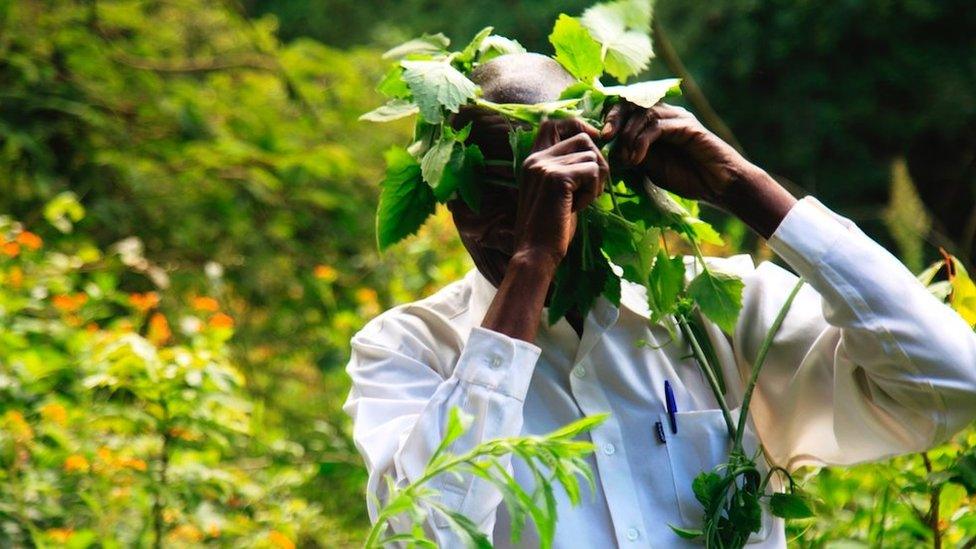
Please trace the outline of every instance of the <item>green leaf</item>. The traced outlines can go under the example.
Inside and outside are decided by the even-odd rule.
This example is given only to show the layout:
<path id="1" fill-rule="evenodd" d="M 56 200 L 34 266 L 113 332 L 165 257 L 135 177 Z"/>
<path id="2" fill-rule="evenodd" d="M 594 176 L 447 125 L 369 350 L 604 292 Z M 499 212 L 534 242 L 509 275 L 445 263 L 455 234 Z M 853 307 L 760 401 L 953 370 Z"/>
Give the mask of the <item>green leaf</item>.
<path id="1" fill-rule="evenodd" d="M 705 270 L 688 285 L 688 293 L 696 301 L 704 315 L 714 322 L 727 333 L 733 333 L 742 304 L 742 293 L 744 285 L 741 279 L 733 275 L 717 271 Z"/>
<path id="2" fill-rule="evenodd" d="M 476 212 L 480 211 L 482 187 L 478 178 L 479 173 L 484 164 L 483 155 L 478 147 L 472 144 L 465 148 L 459 147 L 455 148 L 449 161 L 439 184 L 434 190 L 435 196 L 440 203 L 449 200 L 456 191 L 469 207 Z"/>
<path id="3" fill-rule="evenodd" d="M 380 122 L 386 122 L 395 120 L 416 114 L 419 110 L 416 104 L 411 101 L 407 101 L 398 99 L 394 99 L 383 105 L 371 111 L 360 116 L 359 120 L 363 121 Z"/>
<path id="4" fill-rule="evenodd" d="M 663 250 L 659 250 L 653 267 L 651 271 L 648 284 L 649 304 L 652 311 L 652 321 L 656 322 L 675 311 L 678 303 L 681 292 L 684 287 L 684 278 L 685 268 L 683 258 L 678 256 L 672 258 Z"/>
<path id="5" fill-rule="evenodd" d="M 970 449 L 968 453 L 959 456 L 957 460 L 952 466 L 950 470 L 953 476 L 951 477 L 952 481 L 965 487 L 967 491 L 970 495 L 976 495 L 976 449 Z"/>
<path id="6" fill-rule="evenodd" d="M 950 280 L 952 287 L 952 292 L 950 296 L 950 306 L 971 326 L 976 327 L 976 284 L 970 277 L 961 262 L 955 258 L 952 258 L 955 273 Z"/>
<path id="7" fill-rule="evenodd" d="M 581 17 L 582 23 L 596 41 L 602 45 L 603 56 L 606 72 L 623 82 L 646 69 L 653 55 L 649 33 L 651 15 L 650 2 L 646 0 L 619 0 L 615 2 L 598 4 L 586 10 Z"/>
<path id="8" fill-rule="evenodd" d="M 641 285 L 647 285 L 656 253 L 658 249 L 660 232 L 655 229 L 644 229 L 617 216 L 608 216 L 602 239 L 602 249 L 614 263 L 622 268 L 624 278 Z"/>
<path id="9" fill-rule="evenodd" d="M 550 102 L 530 104 L 502 104 L 484 100 L 477 100 L 478 105 L 495 111 L 505 116 L 513 119 L 527 122 L 533 125 L 539 125 L 544 118 L 567 118 L 581 115 L 581 111 L 570 108 L 580 103 L 580 99 L 567 99 Z"/>
<path id="10" fill-rule="evenodd" d="M 628 85 L 613 86 L 600 88 L 602 92 L 609 96 L 617 96 L 637 105 L 646 108 L 652 107 L 667 95 L 680 93 L 680 87 L 681 79 L 672 78 L 660 80 L 640 82 Z"/>
<path id="11" fill-rule="evenodd" d="M 741 532 L 757 532 L 761 529 L 762 523 L 762 508 L 756 495 L 748 491 L 740 490 L 731 499 L 731 503 L 728 509 L 728 517 L 735 529 Z"/>
<path id="12" fill-rule="evenodd" d="M 596 227 L 590 227 L 581 215 L 575 236 L 555 276 L 553 293 L 550 299 L 548 314 L 548 322 L 553 325 L 570 310 L 576 309 L 584 318 L 599 296 L 608 291 L 612 292 L 612 284 L 608 279 L 615 276 L 607 259 L 599 250 L 601 243 L 601 231 Z M 612 293 L 607 298 L 613 297 Z"/>
<path id="13" fill-rule="evenodd" d="M 391 49 L 385 52 L 382 57 L 385 59 L 402 59 L 412 55 L 424 54 L 433 55 L 433 54 L 446 53 L 446 49 L 450 44 L 450 40 L 443 33 L 439 33 L 432 35 L 424 35 L 418 38 L 410 40 Z"/>
<path id="14" fill-rule="evenodd" d="M 484 63 L 496 57 L 503 55 L 519 53 L 526 53 L 525 49 L 518 41 L 497 35 L 489 35 L 481 44 L 479 48 L 480 54 L 478 60 L 480 63 Z"/>
<path id="15" fill-rule="evenodd" d="M 673 531 L 679 536 L 685 539 L 691 540 L 699 538 L 703 536 L 704 532 L 699 529 L 693 529 L 683 528 L 668 524 L 669 528 Z"/>
<path id="16" fill-rule="evenodd" d="M 684 220 L 688 225 L 692 233 L 699 241 L 717 245 L 724 245 L 724 241 L 719 233 L 708 223 L 697 218 L 689 217 Z"/>
<path id="17" fill-rule="evenodd" d="M 444 451 L 452 443 L 465 433 L 470 426 L 473 420 L 473 416 L 466 414 L 456 407 L 453 407 L 449 413 L 448 420 L 442 440 L 431 457 L 431 461 Z"/>
<path id="18" fill-rule="evenodd" d="M 693 479 L 692 486 L 693 493 L 698 501 L 707 509 L 711 508 L 716 497 L 723 495 L 718 493 L 721 487 L 722 481 L 721 476 L 713 472 L 702 472 Z"/>
<path id="19" fill-rule="evenodd" d="M 408 99 L 410 96 L 410 90 L 403 78 L 403 68 L 398 64 L 389 70 L 376 88 L 377 91 L 387 97 L 395 99 Z"/>
<path id="20" fill-rule="evenodd" d="M 456 61 L 467 64 L 471 63 L 474 59 L 475 56 L 479 51 L 483 42 L 493 31 L 493 27 L 489 26 L 484 28 L 477 33 L 474 37 L 455 58 Z"/>
<path id="21" fill-rule="evenodd" d="M 413 61 L 405 60 L 400 62 L 404 70 L 404 78 L 417 104 L 424 119 L 431 124 L 439 124 L 444 120 L 443 110 L 457 113 L 461 105 L 474 98 L 478 87 L 449 63 L 442 61 Z"/>
<path id="22" fill-rule="evenodd" d="M 439 185 L 446 166 L 450 160 L 453 152 L 461 149 L 457 142 L 452 136 L 445 133 L 426 153 L 421 160 L 421 169 L 423 178 L 432 188 L 436 189 Z"/>
<path id="23" fill-rule="evenodd" d="M 789 519 L 799 519 L 813 517 L 814 513 L 806 499 L 796 494 L 782 493 L 774 493 L 770 499 L 770 510 L 774 516 Z"/>
<path id="24" fill-rule="evenodd" d="M 393 147 L 384 154 L 387 163 L 386 176 L 383 180 L 376 219 L 377 242 L 380 250 L 384 250 L 409 235 L 415 233 L 429 216 L 434 212 L 436 203 L 435 198 L 430 188 L 423 180 L 419 163 L 403 148 Z"/>
<path id="25" fill-rule="evenodd" d="M 601 46 L 578 20 L 565 14 L 560 14 L 548 39 L 556 51 L 555 59 L 568 71 L 575 77 L 584 81 L 591 81 L 603 72 L 603 66 Z"/>

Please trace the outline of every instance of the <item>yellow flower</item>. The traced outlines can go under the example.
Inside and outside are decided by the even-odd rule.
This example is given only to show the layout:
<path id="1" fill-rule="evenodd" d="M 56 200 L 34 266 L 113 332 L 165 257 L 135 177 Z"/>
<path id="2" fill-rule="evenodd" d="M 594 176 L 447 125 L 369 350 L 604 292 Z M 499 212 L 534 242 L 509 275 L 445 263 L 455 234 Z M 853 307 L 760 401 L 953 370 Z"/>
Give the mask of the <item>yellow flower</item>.
<path id="1" fill-rule="evenodd" d="M 49 403 L 44 405 L 40 408 L 40 412 L 43 418 L 59 425 L 65 425 L 67 421 L 67 411 L 64 406 L 56 403 Z"/>
<path id="2" fill-rule="evenodd" d="M 58 543 L 64 544 L 69 542 L 69 541 L 74 534 L 74 530 L 70 528 L 52 528 L 45 532 L 49 538 Z"/>
<path id="3" fill-rule="evenodd" d="M 24 231 L 16 236 L 16 242 L 25 247 L 31 250 L 36 250 L 43 246 L 43 240 L 37 235 L 28 231 Z"/>
<path id="4" fill-rule="evenodd" d="M 12 410 L 6 413 L 4 417 L 7 428 L 17 442 L 25 443 L 31 440 L 34 434 L 32 429 L 25 419 L 22 413 L 18 411 Z"/>
<path id="5" fill-rule="evenodd" d="M 233 318 L 228 315 L 224 313 L 216 313 L 210 317 L 208 324 L 213 328 L 233 328 L 234 324 Z"/>
<path id="6" fill-rule="evenodd" d="M 78 454 L 74 454 L 67 457 L 64 462 L 64 469 L 68 472 L 87 472 L 89 469 L 89 461 L 83 456 Z"/>
<path id="7" fill-rule="evenodd" d="M 13 288 L 20 288 L 23 283 L 24 275 L 22 269 L 18 266 L 13 266 L 8 275 L 8 280 L 10 284 Z"/>
<path id="8" fill-rule="evenodd" d="M 142 472 L 144 472 L 148 469 L 147 464 L 144 460 L 136 458 L 128 457 L 119 459 L 119 466 Z"/>
<path id="9" fill-rule="evenodd" d="M 168 536 L 176 541 L 194 542 L 198 542 L 203 539 L 203 535 L 201 531 L 193 525 L 187 524 L 182 524 L 173 529 Z"/>
<path id="10" fill-rule="evenodd" d="M 220 537 L 221 531 L 220 526 L 216 523 L 210 523 L 207 528 L 207 535 L 212 538 Z"/>
<path id="11" fill-rule="evenodd" d="M 295 549 L 295 543 L 284 534 L 276 530 L 272 530 L 268 535 L 268 539 L 272 545 L 280 549 Z"/>
<path id="12" fill-rule="evenodd" d="M 315 267 L 313 271 L 314 276 L 319 279 L 330 283 L 335 281 L 338 277 L 338 271 L 334 268 L 328 265 L 320 264 Z"/>
<path id="13" fill-rule="evenodd" d="M 192 307 L 199 311 L 212 312 L 216 312 L 220 309 L 218 301 L 215 298 L 207 296 L 199 296 L 192 299 Z"/>

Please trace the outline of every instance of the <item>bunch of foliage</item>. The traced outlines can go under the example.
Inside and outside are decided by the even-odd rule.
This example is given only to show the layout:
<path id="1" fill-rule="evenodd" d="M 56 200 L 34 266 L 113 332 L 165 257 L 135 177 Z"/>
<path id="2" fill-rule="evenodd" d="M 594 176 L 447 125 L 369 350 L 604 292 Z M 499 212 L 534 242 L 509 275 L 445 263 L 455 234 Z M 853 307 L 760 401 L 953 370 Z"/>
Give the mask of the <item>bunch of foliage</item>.
<path id="1" fill-rule="evenodd" d="M 366 548 L 383 547 L 392 542 L 406 542 L 420 546 L 436 546 L 423 526 L 436 515 L 443 517 L 449 526 L 471 547 L 491 547 L 491 541 L 469 518 L 438 502 L 439 493 L 428 485 L 432 479 L 445 475 L 471 475 L 490 483 L 499 491 L 508 510 L 511 522 L 511 543 L 517 543 L 529 518 L 533 521 L 539 536 L 540 546 L 547 549 L 552 545 L 557 518 L 553 487 L 558 485 L 565 491 L 572 504 L 578 505 L 581 497 L 579 482 L 581 476 L 589 482 L 591 491 L 595 489 L 592 473 L 585 459 L 595 449 L 592 443 L 572 439 L 590 430 L 606 419 L 606 415 L 591 416 L 581 419 L 543 436 L 525 436 L 502 438 L 482 442 L 463 454 L 457 455 L 450 451 L 451 445 L 469 429 L 472 418 L 455 408 L 451 410 L 441 443 L 432 455 L 422 475 L 408 484 L 400 488 L 387 476 L 387 502 L 379 512 L 365 543 Z M 507 455 L 522 460 L 532 472 L 536 489 L 530 494 L 514 479 L 503 460 Z M 408 520 L 405 528 L 400 521 L 401 533 L 383 537 L 393 523 L 405 515 Z"/>
<path id="2" fill-rule="evenodd" d="M 73 246 L 53 247 L 21 224 L 0 216 L 0 545 L 88 547 L 190 545 L 205 543 L 292 548 L 299 537 L 316 537 L 324 526 L 320 508 L 293 495 L 315 470 L 292 465 L 295 443 L 263 437 L 240 372 L 230 361 L 227 341 L 233 333 L 233 321 L 213 296 L 194 295 L 191 310 L 177 316 L 162 304 L 158 292 L 124 292 L 119 287 L 123 278 L 140 275 L 127 265 L 137 258 L 136 252 L 121 246 L 106 252 L 81 239 Z M 62 212 L 79 222 L 84 210 L 69 194 L 48 205 L 49 220 L 67 228 Z"/>

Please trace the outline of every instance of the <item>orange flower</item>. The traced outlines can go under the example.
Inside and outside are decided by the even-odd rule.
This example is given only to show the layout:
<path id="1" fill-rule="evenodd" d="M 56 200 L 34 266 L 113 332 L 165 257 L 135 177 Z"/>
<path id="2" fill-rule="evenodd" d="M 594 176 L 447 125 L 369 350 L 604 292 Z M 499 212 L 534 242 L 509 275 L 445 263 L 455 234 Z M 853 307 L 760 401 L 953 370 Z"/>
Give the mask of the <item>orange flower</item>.
<path id="1" fill-rule="evenodd" d="M 70 528 L 53 528 L 46 531 L 47 536 L 57 543 L 64 544 L 68 543 L 74 534 L 74 530 Z"/>
<path id="2" fill-rule="evenodd" d="M 136 458 L 128 457 L 119 459 L 119 465 L 124 468 L 127 468 L 138 471 L 143 472 L 147 471 L 148 466 L 144 460 Z"/>
<path id="3" fill-rule="evenodd" d="M 17 257 L 20 252 L 20 246 L 17 242 L 11 241 L 3 244 L 0 248 L 0 253 L 1 253 L 10 257 Z"/>
<path id="4" fill-rule="evenodd" d="M 68 313 L 74 312 L 76 311 L 87 302 L 88 296 L 83 293 L 78 293 L 73 295 L 67 294 L 63 294 L 57 295 L 52 298 L 52 302 L 53 306 L 63 312 Z"/>
<path id="5" fill-rule="evenodd" d="M 63 467 L 68 472 L 87 472 L 89 469 L 89 462 L 84 456 L 77 454 L 72 454 L 65 459 Z"/>
<path id="6" fill-rule="evenodd" d="M 359 288 L 355 293 L 355 299 L 361 304 L 367 305 L 374 304 L 378 302 L 378 294 L 374 289 L 370 288 Z"/>
<path id="7" fill-rule="evenodd" d="M 56 403 L 49 403 L 42 406 L 40 410 L 41 415 L 47 420 L 62 426 L 66 424 L 68 416 L 67 415 L 67 411 L 64 406 Z"/>
<path id="8" fill-rule="evenodd" d="M 15 410 L 11 410 L 4 415 L 5 423 L 9 431 L 13 436 L 16 441 L 23 443 L 30 441 L 34 435 L 33 430 L 26 420 L 21 412 Z"/>
<path id="9" fill-rule="evenodd" d="M 338 271 L 331 266 L 320 264 L 315 267 L 313 271 L 314 276 L 319 279 L 328 282 L 334 282 L 338 277 Z"/>
<path id="10" fill-rule="evenodd" d="M 295 549 L 295 543 L 284 534 L 276 530 L 271 530 L 268 535 L 269 540 L 272 545 L 280 549 Z"/>
<path id="11" fill-rule="evenodd" d="M 22 270 L 19 266 L 15 266 L 10 269 L 8 276 L 8 280 L 10 284 L 13 288 L 18 288 L 22 287 L 24 275 Z"/>
<path id="12" fill-rule="evenodd" d="M 156 345 L 160 345 L 171 339 L 172 333 L 166 318 L 162 313 L 156 312 L 150 317 L 147 338 Z"/>
<path id="13" fill-rule="evenodd" d="M 220 537 L 221 531 L 220 526 L 216 523 L 210 523 L 207 528 L 207 535 L 212 538 Z"/>
<path id="14" fill-rule="evenodd" d="M 43 240 L 37 235 L 28 231 L 23 231 L 16 236 L 16 242 L 25 247 L 31 250 L 36 250 L 43 246 Z"/>
<path id="15" fill-rule="evenodd" d="M 130 304 L 138 310 L 142 312 L 146 312 L 151 309 L 156 307 L 159 303 L 159 295 L 153 291 L 143 293 L 130 293 L 129 298 Z"/>
<path id="16" fill-rule="evenodd" d="M 192 298 L 192 307 L 198 311 L 213 312 L 219 311 L 219 303 L 215 298 L 207 296 L 200 296 Z"/>
<path id="17" fill-rule="evenodd" d="M 210 317 L 208 324 L 213 328 L 222 329 L 233 328 L 234 324 L 233 318 L 228 315 L 224 313 L 216 313 Z"/>
<path id="18" fill-rule="evenodd" d="M 93 322 L 91 322 L 87 324 L 85 328 L 88 333 L 93 333 L 98 332 L 100 328 L 97 323 Z"/>
<path id="19" fill-rule="evenodd" d="M 168 536 L 175 540 L 189 542 L 198 542 L 203 539 L 203 535 L 198 528 L 189 524 L 182 524 L 173 529 Z"/>

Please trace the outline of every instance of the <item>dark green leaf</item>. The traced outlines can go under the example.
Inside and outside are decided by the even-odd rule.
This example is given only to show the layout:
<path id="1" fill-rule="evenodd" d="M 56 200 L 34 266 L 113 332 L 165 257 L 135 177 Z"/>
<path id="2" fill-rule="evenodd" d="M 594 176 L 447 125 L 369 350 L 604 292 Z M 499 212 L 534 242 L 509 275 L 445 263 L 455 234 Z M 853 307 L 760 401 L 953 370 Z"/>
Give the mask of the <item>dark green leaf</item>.
<path id="1" fill-rule="evenodd" d="M 953 474 L 952 480 L 966 488 L 967 492 L 971 495 L 976 494 L 976 448 L 968 450 L 968 453 L 962 454 L 953 465 L 950 470 Z"/>
<path id="2" fill-rule="evenodd" d="M 783 518 L 790 519 L 799 519 L 813 517 L 814 513 L 806 499 L 796 494 L 780 493 L 774 493 L 770 499 L 770 509 L 773 515 Z"/>
<path id="3" fill-rule="evenodd" d="M 464 148 L 459 146 L 454 149 L 450 160 L 446 166 L 439 185 L 433 191 L 438 201 L 443 202 L 450 199 L 456 191 L 469 207 L 476 212 L 480 211 L 482 187 L 478 177 L 484 162 L 483 155 L 478 147 L 472 144 Z"/>
<path id="4" fill-rule="evenodd" d="M 716 497 L 720 497 L 723 495 L 718 493 L 721 487 L 722 479 L 717 473 L 703 471 L 694 478 L 692 484 L 692 490 L 697 500 L 707 509 L 712 507 L 713 501 Z"/>
<path id="5" fill-rule="evenodd" d="M 762 508 L 756 495 L 750 492 L 743 490 L 735 492 L 731 500 L 728 510 L 728 518 L 737 530 L 741 532 L 757 532 L 761 529 L 762 523 Z"/>
<path id="6" fill-rule="evenodd" d="M 733 333 L 742 304 L 742 293 L 744 285 L 741 279 L 733 275 L 717 271 L 705 270 L 694 279 L 688 286 L 688 294 L 693 298 L 707 318 L 714 322 L 727 333 Z"/>
<path id="7" fill-rule="evenodd" d="M 416 161 L 405 149 L 393 147 L 385 155 L 387 165 L 386 176 L 383 181 L 376 219 L 377 242 L 381 251 L 417 231 L 424 222 L 435 210 L 435 198 L 429 186 L 423 182 L 420 165 Z"/>

